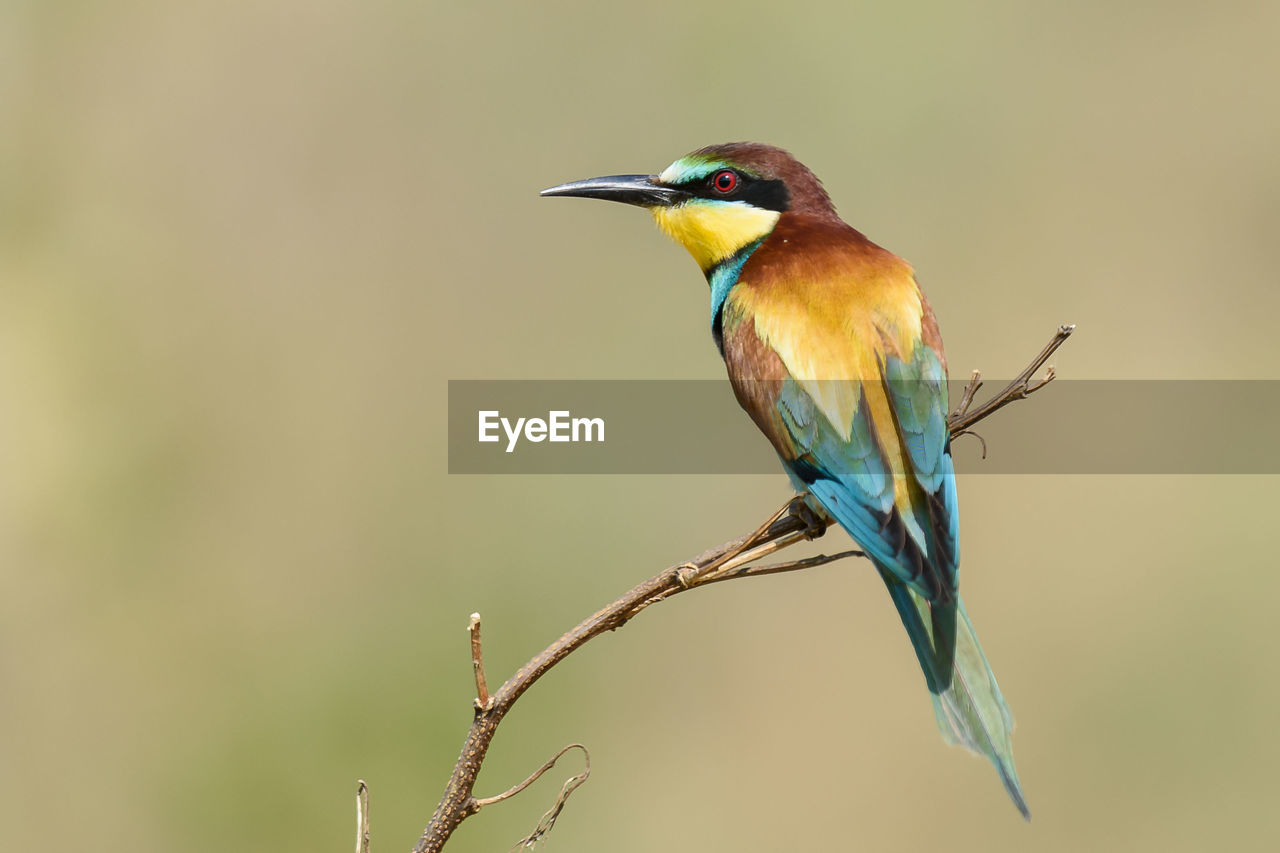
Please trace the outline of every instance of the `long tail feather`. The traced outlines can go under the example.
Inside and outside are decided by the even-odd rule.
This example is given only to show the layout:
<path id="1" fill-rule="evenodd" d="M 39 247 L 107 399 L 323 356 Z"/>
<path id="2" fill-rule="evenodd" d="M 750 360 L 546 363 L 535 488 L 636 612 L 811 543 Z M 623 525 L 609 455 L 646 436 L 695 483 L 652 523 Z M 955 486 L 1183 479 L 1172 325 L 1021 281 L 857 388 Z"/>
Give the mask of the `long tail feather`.
<path id="1" fill-rule="evenodd" d="M 929 602 L 888 571 L 882 568 L 881 573 L 909 635 L 930 690 L 939 727 L 946 742 L 962 745 L 989 759 L 995 767 L 1010 797 L 1025 819 L 1030 820 L 1030 813 L 1018 780 L 1013 758 L 1011 736 L 1014 723 L 961 600 L 946 606 L 951 613 L 935 614 Z M 942 634 L 934 641 L 935 630 Z"/>

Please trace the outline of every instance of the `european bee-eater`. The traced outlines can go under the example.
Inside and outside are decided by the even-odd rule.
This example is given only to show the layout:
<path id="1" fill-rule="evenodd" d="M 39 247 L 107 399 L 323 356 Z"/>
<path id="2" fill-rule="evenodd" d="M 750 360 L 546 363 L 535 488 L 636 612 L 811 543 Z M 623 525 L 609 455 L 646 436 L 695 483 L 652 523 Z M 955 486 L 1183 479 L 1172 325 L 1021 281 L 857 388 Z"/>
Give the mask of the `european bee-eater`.
<path id="1" fill-rule="evenodd" d="M 785 151 L 755 142 L 707 146 L 678 160 L 659 175 L 622 175 L 577 181 L 542 191 L 543 196 L 579 196 L 624 202 L 649 209 L 660 228 L 689 251 L 710 283 L 710 326 L 739 403 L 774 446 L 795 485 L 849 533 L 879 570 L 909 635 L 925 677 L 943 737 L 990 758 L 1019 811 L 1030 819 L 1012 758 L 1012 719 L 957 591 L 959 556 L 957 498 L 949 435 L 946 362 L 936 319 L 907 262 L 877 245 L 842 220 L 816 175 Z"/>

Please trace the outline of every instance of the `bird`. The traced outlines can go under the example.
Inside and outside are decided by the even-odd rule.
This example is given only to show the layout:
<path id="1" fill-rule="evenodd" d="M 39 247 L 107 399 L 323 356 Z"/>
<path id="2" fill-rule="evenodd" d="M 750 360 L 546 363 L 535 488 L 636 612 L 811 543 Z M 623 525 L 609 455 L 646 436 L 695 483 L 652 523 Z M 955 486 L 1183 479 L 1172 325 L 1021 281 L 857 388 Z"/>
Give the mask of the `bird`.
<path id="1" fill-rule="evenodd" d="M 710 332 L 724 361 L 736 400 L 772 444 L 798 493 L 813 507 L 841 525 L 875 566 L 907 631 L 926 682 L 943 738 L 989 758 L 1019 813 L 1031 819 L 1012 755 L 1013 719 L 973 629 L 958 589 L 959 550 L 957 492 L 948 425 L 947 365 L 938 323 L 910 264 L 843 221 L 819 178 L 786 150 L 761 143 L 739 142 L 708 146 L 681 157 L 660 173 L 616 175 L 569 182 L 543 190 L 541 196 L 605 199 L 649 209 L 658 227 L 693 256 L 710 286 Z"/>

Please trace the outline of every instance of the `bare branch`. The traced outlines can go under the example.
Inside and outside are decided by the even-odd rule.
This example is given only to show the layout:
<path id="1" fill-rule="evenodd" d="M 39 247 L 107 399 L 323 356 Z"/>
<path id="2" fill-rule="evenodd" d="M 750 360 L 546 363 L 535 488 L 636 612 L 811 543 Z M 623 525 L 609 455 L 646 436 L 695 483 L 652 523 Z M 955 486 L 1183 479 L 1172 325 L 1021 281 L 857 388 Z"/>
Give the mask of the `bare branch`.
<path id="1" fill-rule="evenodd" d="M 523 693 L 556 664 L 595 637 L 623 626 L 648 604 L 694 588 L 687 580 L 705 575 L 712 569 L 742 565 L 735 557 L 751 554 L 759 556 L 790 544 L 821 535 L 829 522 L 797 509 L 802 503 L 792 499 L 751 535 L 713 548 L 694 561 L 672 567 L 634 588 L 569 631 L 522 667 L 491 695 L 487 708 L 476 707 L 474 720 L 440 803 L 414 849 L 414 853 L 433 853 L 440 850 L 461 822 L 479 810 L 481 804 L 472 794 L 476 778 L 501 720 Z"/>
<path id="2" fill-rule="evenodd" d="M 721 544 L 688 562 L 670 568 L 644 582 L 578 624 L 518 670 L 490 696 L 483 672 L 478 613 L 472 616 L 470 631 L 477 695 L 474 720 L 440 802 L 413 853 L 437 853 L 461 822 L 484 807 L 518 794 L 554 764 L 563 751 L 519 785 L 495 797 L 479 799 L 472 796 L 474 784 L 499 723 L 521 695 L 564 658 L 595 637 L 621 627 L 649 606 L 685 591 L 713 583 L 806 569 L 865 553 L 855 550 L 762 566 L 751 564 L 792 544 L 821 537 L 833 522 L 798 496 L 784 505 L 748 536 Z M 1034 393 L 1054 378 L 1052 367 L 1038 382 L 1031 379 L 1074 331 L 1074 326 L 1062 326 L 1039 354 L 1012 382 L 990 399 L 973 409 L 973 399 L 983 382 L 975 370 L 956 410 L 947 419 L 952 437 L 972 432 L 971 427 L 1006 405 Z M 570 793 L 587 778 L 588 769 L 567 781 L 555 806 L 517 847 L 535 844 L 550 830 Z M 362 813 L 367 822 L 367 800 Z"/>
<path id="3" fill-rule="evenodd" d="M 1013 401 L 1023 399 L 1048 384 L 1056 376 L 1051 366 L 1042 380 L 1032 383 L 1031 378 L 1072 334 L 1076 328 L 1073 324 L 1060 326 L 1054 336 L 1029 365 L 1025 368 L 1001 391 L 973 411 L 968 411 L 973 395 L 981 384 L 979 372 L 975 371 L 962 399 L 962 407 L 957 409 L 949 418 L 948 425 L 953 438 L 970 432 L 973 425 Z"/>

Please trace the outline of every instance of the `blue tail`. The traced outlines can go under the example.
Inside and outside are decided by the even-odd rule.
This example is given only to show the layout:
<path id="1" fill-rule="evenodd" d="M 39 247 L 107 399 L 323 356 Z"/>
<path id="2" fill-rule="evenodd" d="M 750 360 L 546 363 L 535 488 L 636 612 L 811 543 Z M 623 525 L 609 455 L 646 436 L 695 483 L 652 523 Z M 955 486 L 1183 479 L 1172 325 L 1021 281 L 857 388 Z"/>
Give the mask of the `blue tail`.
<path id="1" fill-rule="evenodd" d="M 962 603 L 958 597 L 953 605 L 932 605 L 889 571 L 881 568 L 881 573 L 910 637 L 931 693 L 938 725 L 946 742 L 962 745 L 990 760 L 999 774 L 1007 792 L 1025 819 L 1030 820 L 1030 813 L 1018 780 L 1012 753 L 1011 735 L 1014 723 Z"/>

